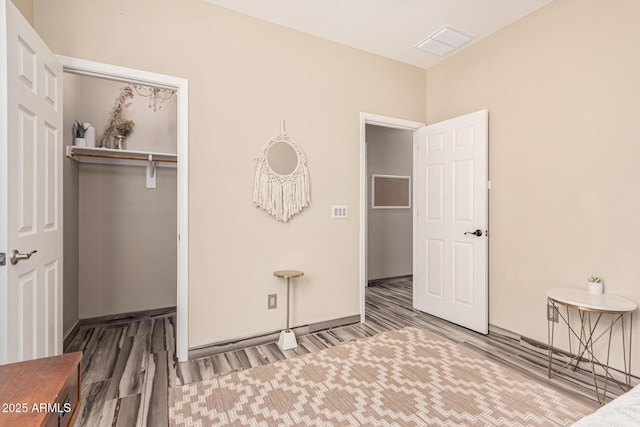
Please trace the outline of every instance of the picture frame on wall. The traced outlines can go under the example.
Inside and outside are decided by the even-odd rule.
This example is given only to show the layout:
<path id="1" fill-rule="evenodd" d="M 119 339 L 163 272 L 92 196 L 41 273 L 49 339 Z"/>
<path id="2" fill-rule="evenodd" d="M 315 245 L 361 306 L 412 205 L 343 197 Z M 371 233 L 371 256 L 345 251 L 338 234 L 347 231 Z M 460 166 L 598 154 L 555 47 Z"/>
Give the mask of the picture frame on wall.
<path id="1" fill-rule="evenodd" d="M 411 208 L 411 176 L 376 174 L 372 174 L 371 189 L 371 205 L 372 209 L 407 209 Z"/>

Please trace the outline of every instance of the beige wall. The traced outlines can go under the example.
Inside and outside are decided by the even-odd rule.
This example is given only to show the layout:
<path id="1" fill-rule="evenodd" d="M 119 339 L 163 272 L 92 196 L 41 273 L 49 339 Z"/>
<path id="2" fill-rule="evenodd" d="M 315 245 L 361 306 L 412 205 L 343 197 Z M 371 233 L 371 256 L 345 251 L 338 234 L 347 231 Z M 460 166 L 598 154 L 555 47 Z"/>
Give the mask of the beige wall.
<path id="1" fill-rule="evenodd" d="M 79 234 L 80 238 L 79 275 L 79 317 L 86 318 L 166 307 L 176 306 L 176 220 L 176 169 L 157 168 L 157 189 L 145 189 L 146 168 L 142 166 L 123 166 L 82 164 L 79 170 Z"/>
<path id="2" fill-rule="evenodd" d="M 490 193 L 490 323 L 546 343 L 545 289 L 552 287 L 585 287 L 588 275 L 598 275 L 604 279 L 606 292 L 622 295 L 640 303 L 640 191 L 639 144 L 633 135 L 640 115 L 640 56 L 634 42 L 640 40 L 640 2 L 633 0 L 558 0 L 446 61 L 428 70 L 426 80 L 427 122 L 431 123 L 488 107 L 490 118 L 490 175 L 492 186 Z M 640 351 L 640 326 L 636 315 L 633 355 Z M 640 373 L 640 366 L 634 363 L 634 373 Z"/>
<path id="3" fill-rule="evenodd" d="M 190 347 L 283 328 L 285 319 L 285 284 L 271 274 L 277 269 L 296 268 L 304 271 L 306 276 L 296 281 L 293 293 L 292 324 L 298 325 L 359 314 L 358 251 L 358 216 L 352 214 L 347 220 L 331 220 L 331 204 L 347 204 L 353 214 L 359 210 L 359 113 L 363 111 L 422 122 L 425 114 L 425 83 L 423 70 L 247 17 L 194 0 L 84 2 L 79 0 L 49 1 L 39 0 L 34 3 L 35 28 L 56 53 L 172 75 L 189 79 L 190 185 L 189 343 Z M 311 206 L 287 223 L 279 223 L 251 204 L 255 159 L 263 145 L 280 130 L 280 119 L 285 119 L 288 133 L 301 145 L 307 155 L 311 182 Z M 267 294 L 279 293 L 281 303 L 277 310 L 267 310 Z"/>
<path id="4" fill-rule="evenodd" d="M 33 0 L 10 0 L 18 9 L 27 20 L 29 22 L 33 25 Z"/>
<path id="5" fill-rule="evenodd" d="M 367 235 L 367 257 L 368 280 L 408 275 L 412 275 L 412 234 L 413 224 L 412 209 L 371 209 L 371 174 L 378 174 L 412 176 L 413 162 L 413 132 L 408 130 L 400 130 L 370 125 L 366 125 L 367 154 L 367 198 L 368 212 Z"/>

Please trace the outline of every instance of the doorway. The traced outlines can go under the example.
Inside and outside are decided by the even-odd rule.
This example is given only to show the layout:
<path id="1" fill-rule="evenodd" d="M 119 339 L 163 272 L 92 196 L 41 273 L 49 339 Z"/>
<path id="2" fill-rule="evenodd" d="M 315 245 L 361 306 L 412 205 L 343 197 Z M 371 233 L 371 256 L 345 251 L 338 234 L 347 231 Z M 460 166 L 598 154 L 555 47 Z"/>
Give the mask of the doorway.
<path id="1" fill-rule="evenodd" d="M 360 213 L 359 271 L 360 283 L 360 304 L 361 322 L 365 322 L 365 293 L 369 278 L 368 257 L 368 243 L 369 239 L 368 234 L 369 225 L 368 221 L 369 217 L 368 212 L 370 205 L 368 190 L 370 177 L 367 168 L 368 159 L 367 148 L 367 126 L 375 126 L 387 130 L 392 129 L 410 131 L 412 132 L 424 126 L 424 123 L 417 122 L 401 119 L 367 113 L 360 113 Z"/>
<path id="2" fill-rule="evenodd" d="M 412 235 L 413 224 L 411 194 L 411 189 L 413 170 L 413 134 L 412 130 L 390 128 L 367 124 L 366 129 L 367 155 L 367 201 L 367 280 L 370 285 L 374 281 L 397 279 L 412 275 Z"/>
<path id="3" fill-rule="evenodd" d="M 63 64 L 63 72 L 82 76 L 97 77 L 102 79 L 176 91 L 176 97 L 177 171 L 176 175 L 177 225 L 177 256 L 176 317 L 177 321 L 176 330 L 176 350 L 179 361 L 188 361 L 188 211 L 188 81 L 184 79 L 138 70 L 58 55 L 58 60 Z"/>
<path id="4" fill-rule="evenodd" d="M 413 131 L 413 172 L 415 183 L 412 189 L 413 208 L 413 294 L 414 308 L 476 331 L 486 335 L 488 325 L 488 110 L 481 110 L 427 126 L 414 122 L 361 113 L 361 179 L 360 242 L 361 322 L 365 321 L 365 291 L 367 283 L 367 154 L 366 133 L 368 124 Z"/>

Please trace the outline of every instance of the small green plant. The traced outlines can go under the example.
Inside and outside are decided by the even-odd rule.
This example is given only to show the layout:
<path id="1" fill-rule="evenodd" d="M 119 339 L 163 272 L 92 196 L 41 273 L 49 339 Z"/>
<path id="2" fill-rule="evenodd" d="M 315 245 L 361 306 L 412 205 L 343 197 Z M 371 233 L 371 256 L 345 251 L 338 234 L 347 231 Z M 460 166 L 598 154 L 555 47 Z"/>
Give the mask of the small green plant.
<path id="1" fill-rule="evenodd" d="M 591 276 L 588 278 L 588 282 L 597 283 L 602 283 L 602 279 L 596 276 Z"/>
<path id="2" fill-rule="evenodd" d="M 73 133 L 75 138 L 84 138 L 87 130 L 88 130 L 88 126 L 84 128 L 84 125 L 80 123 L 76 120 L 73 126 Z"/>

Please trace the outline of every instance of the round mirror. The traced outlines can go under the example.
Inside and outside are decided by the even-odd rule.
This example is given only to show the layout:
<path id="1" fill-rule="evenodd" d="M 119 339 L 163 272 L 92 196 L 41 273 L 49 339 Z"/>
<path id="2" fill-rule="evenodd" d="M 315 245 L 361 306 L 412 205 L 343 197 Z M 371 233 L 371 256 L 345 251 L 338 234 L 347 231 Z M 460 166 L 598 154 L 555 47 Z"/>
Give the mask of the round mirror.
<path id="1" fill-rule="evenodd" d="M 253 203 L 267 212 L 279 221 L 286 222 L 293 216 L 309 205 L 310 200 L 309 193 L 309 177 L 305 153 L 298 144 L 282 130 L 279 134 L 264 145 L 259 156 L 255 158 L 256 162 L 256 170 L 254 184 Z"/>
<path id="2" fill-rule="evenodd" d="M 295 171 L 298 165 L 298 155 L 295 149 L 289 144 L 286 142 L 280 141 L 275 143 L 268 149 L 267 158 L 267 162 L 270 168 L 276 173 L 284 176 L 289 175 Z"/>

